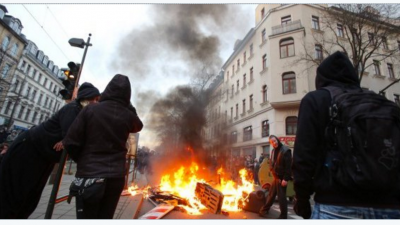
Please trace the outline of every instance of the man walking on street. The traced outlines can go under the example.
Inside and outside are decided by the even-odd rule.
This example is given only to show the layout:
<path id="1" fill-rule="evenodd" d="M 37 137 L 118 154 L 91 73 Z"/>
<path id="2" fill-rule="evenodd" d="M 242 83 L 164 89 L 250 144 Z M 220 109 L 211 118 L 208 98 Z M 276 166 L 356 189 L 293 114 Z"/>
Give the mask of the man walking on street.
<path id="1" fill-rule="evenodd" d="M 289 180 L 291 180 L 291 166 L 292 158 L 291 151 L 288 147 L 283 145 L 275 135 L 269 135 L 270 146 L 273 147 L 271 155 L 271 160 L 270 169 L 273 175 L 274 179 L 269 191 L 266 203 L 260 210 L 259 215 L 262 217 L 268 218 L 267 215 L 275 199 L 276 195 L 278 195 L 278 198 L 280 210 L 280 215 L 277 219 L 287 219 L 288 206 L 287 205 L 286 191 Z"/>

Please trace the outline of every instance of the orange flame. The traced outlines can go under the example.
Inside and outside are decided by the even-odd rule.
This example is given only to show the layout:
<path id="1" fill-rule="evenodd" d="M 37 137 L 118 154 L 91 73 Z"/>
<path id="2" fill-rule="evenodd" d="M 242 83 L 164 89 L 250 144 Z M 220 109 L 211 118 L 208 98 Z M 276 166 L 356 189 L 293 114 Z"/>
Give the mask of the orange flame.
<path id="1" fill-rule="evenodd" d="M 223 169 L 224 168 L 220 167 L 217 172 L 220 176 L 223 172 Z"/>
<path id="2" fill-rule="evenodd" d="M 148 189 L 150 189 L 150 186 L 147 186 L 143 188 L 140 188 L 136 185 L 132 185 L 132 186 L 128 188 L 129 193 L 133 196 L 134 196 L 138 194 L 143 194 L 144 198 L 147 198 L 148 196 Z"/>
<path id="3" fill-rule="evenodd" d="M 205 179 L 201 179 L 196 176 L 200 166 L 193 162 L 189 168 L 181 167 L 173 175 L 169 174 L 162 176 L 160 184 L 160 191 L 169 192 L 182 198 L 187 199 L 189 206 L 183 205 L 179 205 L 179 207 L 184 208 L 189 214 L 196 215 L 200 215 L 202 210 L 207 208 L 196 198 L 195 193 L 196 186 L 198 182 L 206 183 Z M 246 169 L 242 169 L 238 172 L 241 178 L 241 184 L 237 184 L 231 180 L 227 180 L 221 176 L 225 173 L 224 172 L 222 167 L 217 170 L 220 181 L 214 188 L 224 194 L 224 199 L 221 210 L 233 212 L 242 210 L 238 206 L 240 201 L 244 199 L 244 192 L 245 196 L 254 190 L 254 184 L 247 179 L 248 175 Z M 132 195 L 139 193 L 136 186 L 130 188 Z M 140 192 L 144 194 L 144 191 Z"/>

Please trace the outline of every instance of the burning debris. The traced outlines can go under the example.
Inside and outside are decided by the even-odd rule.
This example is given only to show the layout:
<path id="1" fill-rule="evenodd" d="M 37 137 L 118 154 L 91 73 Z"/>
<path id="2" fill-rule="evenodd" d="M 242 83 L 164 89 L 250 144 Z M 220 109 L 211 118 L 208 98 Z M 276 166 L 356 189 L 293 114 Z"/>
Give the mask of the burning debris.
<path id="1" fill-rule="evenodd" d="M 160 185 L 152 188 L 148 187 L 140 189 L 136 186 L 129 189 L 132 195 L 143 193 L 147 199 L 155 205 L 170 205 L 176 207 L 174 208 L 192 215 L 198 215 L 203 214 L 202 211 L 207 210 L 213 213 L 227 215 L 231 212 L 241 211 L 243 204 L 250 193 L 254 191 L 254 186 L 252 182 L 248 181 L 246 169 L 240 170 L 241 179 L 240 184 L 230 180 L 226 180 L 223 176 L 223 168 L 218 169 L 220 182 L 206 181 L 197 177 L 197 173 L 199 168 L 195 162 L 188 168 L 182 167 L 172 175 L 169 174 L 162 176 Z"/>

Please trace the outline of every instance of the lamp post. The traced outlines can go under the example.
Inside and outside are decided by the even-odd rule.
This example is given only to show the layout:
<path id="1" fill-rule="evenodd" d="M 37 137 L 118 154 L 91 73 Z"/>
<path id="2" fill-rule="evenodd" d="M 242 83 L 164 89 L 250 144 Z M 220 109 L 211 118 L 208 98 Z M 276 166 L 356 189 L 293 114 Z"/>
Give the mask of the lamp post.
<path id="1" fill-rule="evenodd" d="M 84 64 L 87 52 L 89 46 L 92 46 L 91 42 L 90 44 L 91 35 L 89 32 L 89 36 L 86 43 L 85 43 L 83 39 L 72 38 L 69 40 L 69 44 L 74 47 L 85 48 L 81 63 L 80 65 L 78 74 L 76 78 L 75 86 L 73 95 L 72 99 L 76 98 L 79 81 Z"/>
<path id="2" fill-rule="evenodd" d="M 59 191 L 59 186 L 61 181 L 66 160 L 67 156 L 67 152 L 64 148 L 60 159 L 58 169 L 57 167 L 57 172 L 55 177 L 53 186 L 48 205 L 45 216 L 45 219 L 51 219 L 53 212 L 55 204 L 63 201 L 67 199 L 67 196 L 63 196 L 57 199 L 58 189 Z M 90 42 L 90 39 L 91 35 L 89 32 L 89 36 L 86 43 L 83 39 L 73 38 L 72 38 L 68 41 L 70 45 L 74 47 L 85 48 L 84 52 L 77 76 L 72 97 L 72 99 L 75 99 L 77 95 L 78 86 L 81 73 L 84 64 L 87 51 L 89 46 L 93 46 Z"/>

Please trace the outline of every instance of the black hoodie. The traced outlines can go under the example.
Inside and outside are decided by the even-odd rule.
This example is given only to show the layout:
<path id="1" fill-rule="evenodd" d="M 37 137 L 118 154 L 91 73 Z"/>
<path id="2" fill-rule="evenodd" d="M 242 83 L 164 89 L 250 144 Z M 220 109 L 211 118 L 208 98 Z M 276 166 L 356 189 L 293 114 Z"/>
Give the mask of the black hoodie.
<path id="1" fill-rule="evenodd" d="M 70 126 L 78 115 L 82 108 L 79 100 L 85 99 L 89 99 L 100 95 L 99 90 L 90 83 L 84 82 L 78 90 L 78 98 L 72 101 L 63 107 L 59 110 L 51 117 L 47 120 L 36 126 L 27 131 L 29 134 L 36 147 L 35 149 L 40 154 L 50 161 L 55 163 L 59 162 L 61 155 L 62 151 L 55 151 L 53 148 L 55 144 L 63 139 L 67 133 Z"/>
<path id="2" fill-rule="evenodd" d="M 66 137 L 63 141 L 65 147 L 71 156 L 77 163 L 77 170 L 76 177 L 99 177 L 112 178 L 123 177 L 125 174 L 125 158 L 127 153 L 126 144 L 129 133 L 134 133 L 138 132 L 142 129 L 143 125 L 136 113 L 134 107 L 130 105 L 131 89 L 130 83 L 128 77 L 123 75 L 118 74 L 110 81 L 102 95 L 98 104 L 91 104 L 84 108 L 71 126 Z"/>
<path id="3" fill-rule="evenodd" d="M 294 186 L 297 198 L 304 200 L 308 200 L 311 194 L 315 193 L 314 200 L 319 203 L 325 204 L 373 207 L 399 207 L 400 203 L 399 193 L 384 193 L 378 196 L 374 195 L 361 197 L 352 193 L 341 191 L 339 187 L 331 183 L 323 165 L 325 158 L 325 153 L 326 145 L 324 133 L 329 120 L 329 108 L 331 100 L 329 92 L 320 88 L 328 86 L 335 86 L 347 88 L 360 88 L 359 80 L 354 67 L 344 53 L 336 52 L 324 60 L 317 69 L 316 84 L 316 90 L 309 93 L 303 98 L 300 105 L 297 130 L 295 146 L 294 147 L 292 168 L 294 179 Z"/>

